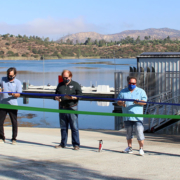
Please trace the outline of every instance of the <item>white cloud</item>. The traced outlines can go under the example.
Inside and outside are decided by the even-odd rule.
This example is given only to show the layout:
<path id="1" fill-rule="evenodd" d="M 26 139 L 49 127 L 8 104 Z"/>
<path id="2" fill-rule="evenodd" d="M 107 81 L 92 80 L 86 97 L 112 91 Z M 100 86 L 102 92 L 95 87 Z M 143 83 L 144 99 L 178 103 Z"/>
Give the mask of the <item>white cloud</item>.
<path id="1" fill-rule="evenodd" d="M 103 28 L 92 24 L 86 23 L 84 19 L 81 17 L 74 19 L 54 19 L 50 17 L 49 17 L 45 19 L 36 19 L 25 24 L 19 24 L 13 25 L 1 22 L 0 23 L 0 34 L 4 34 L 8 33 L 16 35 L 19 34 L 23 35 L 25 34 L 29 36 L 30 35 L 36 35 L 42 37 L 42 36 L 47 37 L 53 38 L 55 39 L 59 38 L 64 35 L 76 33 L 81 32 L 87 32 L 94 31 L 96 32 L 102 29 Z"/>
<path id="2" fill-rule="evenodd" d="M 134 24 L 130 24 L 130 23 L 123 22 L 122 26 L 124 27 L 122 28 L 129 29 L 131 28 L 134 27 Z"/>

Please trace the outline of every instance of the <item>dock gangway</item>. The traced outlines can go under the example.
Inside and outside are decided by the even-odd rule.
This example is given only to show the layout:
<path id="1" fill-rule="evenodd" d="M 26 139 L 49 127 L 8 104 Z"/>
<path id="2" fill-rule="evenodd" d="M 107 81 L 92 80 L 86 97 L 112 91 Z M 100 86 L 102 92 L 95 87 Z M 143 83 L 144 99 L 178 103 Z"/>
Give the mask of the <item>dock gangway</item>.
<path id="1" fill-rule="evenodd" d="M 144 108 L 144 114 L 175 115 L 179 115 L 180 113 L 180 106 L 168 105 L 162 103 L 176 103 L 176 104 L 180 103 L 179 82 L 179 78 L 177 78 L 179 74 L 180 73 L 174 75 L 167 73 L 138 73 L 138 72 L 133 74 L 137 79 L 138 81 L 137 86 L 145 90 L 148 96 L 148 101 L 151 102 L 156 102 L 161 103 L 163 104 L 159 104 L 147 103 L 147 104 Z M 159 129 L 172 120 L 173 119 L 163 118 L 144 118 L 144 131 L 153 132 L 154 132 L 158 129 Z M 116 99 L 119 93 L 123 88 L 127 87 L 127 81 L 129 74 L 130 73 L 122 72 L 116 72 L 115 75 L 115 97 Z M 123 128 L 123 121 L 122 117 L 115 117 L 115 130 L 119 130 Z M 122 113 L 121 107 L 114 103 L 114 112 L 121 113 Z"/>
<path id="2" fill-rule="evenodd" d="M 151 97 L 147 100 L 150 102 L 155 102 L 162 103 L 162 104 L 155 104 L 147 103 L 147 104 L 144 108 L 144 114 L 149 114 L 170 115 L 179 115 L 180 113 L 180 106 L 169 105 L 172 104 L 171 103 L 176 104 L 178 104 L 180 101 L 180 96 L 176 96 L 172 97 L 172 92 L 168 91 L 152 97 Z M 144 127 L 145 131 L 153 132 L 160 128 L 167 123 L 173 119 L 165 118 L 144 118 Z M 168 106 L 167 104 L 169 103 L 170 103 Z M 164 105 L 163 103 L 167 103 L 165 104 Z"/>

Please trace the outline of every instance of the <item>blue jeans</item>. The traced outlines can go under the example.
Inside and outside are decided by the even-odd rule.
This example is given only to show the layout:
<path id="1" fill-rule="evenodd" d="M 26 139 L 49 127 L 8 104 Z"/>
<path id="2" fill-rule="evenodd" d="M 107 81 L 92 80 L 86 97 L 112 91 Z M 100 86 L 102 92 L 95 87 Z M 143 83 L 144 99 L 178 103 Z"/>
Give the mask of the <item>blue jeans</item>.
<path id="1" fill-rule="evenodd" d="M 70 114 L 64 113 L 60 113 L 59 116 L 60 120 L 61 134 L 61 141 L 60 145 L 64 147 L 67 145 L 68 131 L 68 129 L 69 125 L 70 125 L 72 137 L 72 145 L 75 146 L 80 146 L 79 134 L 78 125 L 78 115 L 76 114 Z M 63 108 L 63 110 L 77 110 L 77 106 L 73 106 L 75 107 Z M 62 109 L 61 107 L 60 109 Z"/>
<path id="2" fill-rule="evenodd" d="M 144 128 L 142 122 L 138 121 L 124 121 L 125 127 L 127 133 L 126 136 L 127 140 L 129 140 L 133 138 L 133 126 L 135 127 L 136 137 L 137 135 L 137 140 L 141 141 L 145 139 L 143 131 L 144 131 Z"/>

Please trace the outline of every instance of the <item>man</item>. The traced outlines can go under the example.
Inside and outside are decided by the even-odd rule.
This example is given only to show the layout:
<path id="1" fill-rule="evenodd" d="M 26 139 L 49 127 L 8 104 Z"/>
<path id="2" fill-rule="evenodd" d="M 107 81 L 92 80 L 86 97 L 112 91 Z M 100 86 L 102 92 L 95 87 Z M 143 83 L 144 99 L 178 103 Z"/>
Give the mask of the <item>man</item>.
<path id="1" fill-rule="evenodd" d="M 20 97 L 20 93 L 22 92 L 22 86 L 21 82 L 17 79 L 16 80 L 16 75 L 17 73 L 16 68 L 12 67 L 7 70 L 7 77 L 2 77 L 1 84 L 1 92 L 11 92 L 9 93 L 1 93 L 0 99 L 0 103 L 2 104 L 17 105 L 18 105 L 17 100 L 18 97 Z M 16 139 L 18 130 L 17 121 L 17 114 L 18 110 L 5 109 L 1 108 L 0 109 L 0 143 L 4 143 L 5 142 L 4 129 L 3 125 L 7 114 L 8 113 L 10 117 L 12 125 L 12 138 L 11 140 L 13 145 L 17 144 L 16 143 Z M 19 93 L 14 93 L 14 92 L 18 92 Z"/>
<path id="2" fill-rule="evenodd" d="M 137 81 L 136 77 L 129 77 L 128 84 L 128 88 L 122 89 L 118 96 L 118 99 L 135 99 L 135 101 L 134 102 L 130 101 L 119 101 L 116 103 L 120 106 L 122 106 L 122 109 L 123 113 L 130 114 L 143 114 L 143 106 L 147 104 L 143 102 L 146 101 L 147 101 L 147 96 L 144 90 L 135 86 L 137 85 Z M 136 132 L 137 138 L 139 145 L 139 155 L 144 155 L 143 146 L 145 137 L 144 139 L 144 137 L 143 130 L 144 132 L 143 122 L 143 118 L 141 117 L 123 117 L 124 123 L 126 130 L 127 135 L 126 135 L 128 146 L 123 152 L 130 153 L 132 153 L 132 146 L 133 130 L 133 126 L 135 126 L 135 130 Z"/>
<path id="3" fill-rule="evenodd" d="M 80 85 L 76 82 L 72 80 L 72 72 L 68 70 L 64 70 L 62 73 L 63 82 L 59 83 L 56 90 L 56 94 L 67 94 L 64 96 L 56 96 L 55 99 L 56 100 L 60 102 L 60 109 L 68 110 L 72 110 L 76 111 L 78 108 L 78 97 L 77 99 L 76 95 L 82 95 L 82 93 Z M 54 147 L 57 148 L 65 148 L 67 143 L 68 133 L 68 127 L 70 123 L 70 125 L 72 136 L 72 141 L 73 149 L 75 150 L 79 150 L 80 144 L 79 136 L 78 123 L 78 115 L 76 114 L 60 113 L 59 118 L 60 118 L 61 134 L 61 141 L 59 145 Z"/>

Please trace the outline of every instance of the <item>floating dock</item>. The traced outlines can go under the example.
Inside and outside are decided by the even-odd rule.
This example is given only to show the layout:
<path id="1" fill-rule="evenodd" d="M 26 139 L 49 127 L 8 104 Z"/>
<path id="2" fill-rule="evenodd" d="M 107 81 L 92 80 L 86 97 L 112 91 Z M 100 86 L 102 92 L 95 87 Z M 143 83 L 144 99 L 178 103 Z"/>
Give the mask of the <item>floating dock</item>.
<path id="1" fill-rule="evenodd" d="M 96 87 L 86 87 L 82 86 L 81 88 L 82 90 L 83 96 L 93 97 L 97 97 L 114 98 L 114 93 L 115 95 L 114 88 L 112 87 L 107 86 L 109 85 L 99 85 Z M 30 85 L 28 86 L 23 86 L 23 93 L 30 93 L 47 94 L 55 94 L 55 91 L 57 86 L 38 86 Z M 26 94 L 28 95 L 23 95 L 23 97 L 43 98 L 47 98 L 52 99 L 52 97 L 31 95 Z M 103 100 L 94 99 L 90 99 L 82 98 L 82 100 L 88 100 L 101 101 Z"/>

